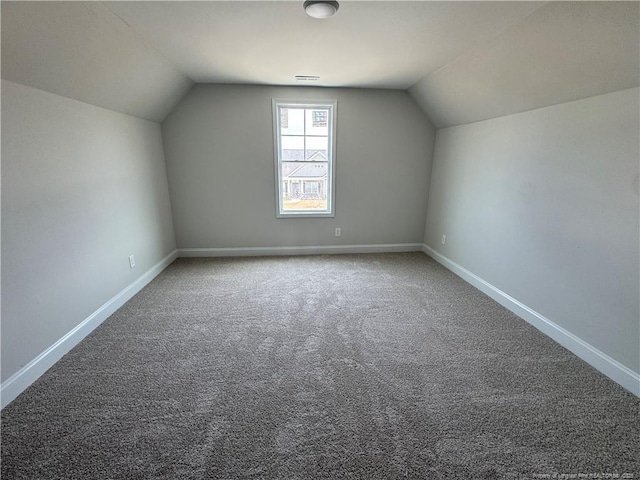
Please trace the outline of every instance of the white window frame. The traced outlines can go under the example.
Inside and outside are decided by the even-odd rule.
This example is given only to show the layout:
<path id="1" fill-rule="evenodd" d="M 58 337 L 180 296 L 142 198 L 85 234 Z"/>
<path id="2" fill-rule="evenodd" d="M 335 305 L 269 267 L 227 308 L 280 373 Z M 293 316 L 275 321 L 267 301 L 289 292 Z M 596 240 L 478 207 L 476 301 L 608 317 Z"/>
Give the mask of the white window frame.
<path id="1" fill-rule="evenodd" d="M 336 166 L 337 100 L 316 100 L 312 101 L 300 100 L 272 99 L 274 142 L 275 176 L 276 212 L 276 218 L 331 217 L 335 217 Z M 304 108 L 318 108 L 329 109 L 328 120 L 328 140 L 329 144 L 327 154 L 328 171 L 327 176 L 327 210 L 284 210 L 283 206 L 284 192 L 282 174 L 282 167 L 280 137 L 280 116 L 279 107 Z"/>

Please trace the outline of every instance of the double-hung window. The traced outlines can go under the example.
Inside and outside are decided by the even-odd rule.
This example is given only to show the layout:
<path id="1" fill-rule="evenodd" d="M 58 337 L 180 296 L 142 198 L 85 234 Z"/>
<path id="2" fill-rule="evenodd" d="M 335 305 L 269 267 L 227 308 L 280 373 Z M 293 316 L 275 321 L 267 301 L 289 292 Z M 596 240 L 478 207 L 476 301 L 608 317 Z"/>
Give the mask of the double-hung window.
<path id="1" fill-rule="evenodd" d="M 277 100 L 273 99 L 277 209 L 277 217 L 298 217 L 302 216 L 329 217 L 335 216 L 334 206 L 335 200 L 335 162 L 336 100 L 314 102 Z"/>

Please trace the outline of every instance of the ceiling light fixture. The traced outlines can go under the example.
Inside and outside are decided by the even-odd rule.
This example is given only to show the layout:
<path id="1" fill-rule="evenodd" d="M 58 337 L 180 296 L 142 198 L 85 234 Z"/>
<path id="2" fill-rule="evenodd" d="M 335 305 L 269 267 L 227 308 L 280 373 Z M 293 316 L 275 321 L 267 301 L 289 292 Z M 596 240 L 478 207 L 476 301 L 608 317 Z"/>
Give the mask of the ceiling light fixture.
<path id="1" fill-rule="evenodd" d="M 306 0 L 303 5 L 304 8 L 307 14 L 308 15 L 314 18 L 321 19 L 327 18 L 332 16 L 336 13 L 339 8 L 339 4 L 337 1 L 327 0 Z"/>

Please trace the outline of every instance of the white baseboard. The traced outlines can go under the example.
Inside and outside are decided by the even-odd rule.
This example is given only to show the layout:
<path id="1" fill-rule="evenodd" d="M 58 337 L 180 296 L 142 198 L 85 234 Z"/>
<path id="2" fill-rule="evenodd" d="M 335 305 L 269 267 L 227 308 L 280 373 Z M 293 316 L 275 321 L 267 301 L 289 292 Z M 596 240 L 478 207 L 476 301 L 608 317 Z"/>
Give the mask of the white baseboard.
<path id="1" fill-rule="evenodd" d="M 463 279 L 526 321 L 608 377 L 636 395 L 640 397 L 640 375 L 578 337 L 484 280 L 468 270 L 424 244 L 422 251 Z"/>
<path id="2" fill-rule="evenodd" d="M 393 252 L 403 252 L 422 251 L 423 245 L 418 243 L 404 243 L 400 244 L 382 244 L 360 245 L 305 246 L 279 247 L 251 247 L 229 248 L 188 248 L 178 249 L 178 257 L 215 257 L 238 256 L 268 256 L 291 255 L 337 254 L 344 253 L 370 253 Z"/>
<path id="3" fill-rule="evenodd" d="M 0 388 L 0 397 L 1 409 L 6 406 L 25 390 L 59 360 L 105 320 L 143 288 L 178 257 L 176 249 L 133 282 L 109 300 L 73 329 L 5 381 Z"/>

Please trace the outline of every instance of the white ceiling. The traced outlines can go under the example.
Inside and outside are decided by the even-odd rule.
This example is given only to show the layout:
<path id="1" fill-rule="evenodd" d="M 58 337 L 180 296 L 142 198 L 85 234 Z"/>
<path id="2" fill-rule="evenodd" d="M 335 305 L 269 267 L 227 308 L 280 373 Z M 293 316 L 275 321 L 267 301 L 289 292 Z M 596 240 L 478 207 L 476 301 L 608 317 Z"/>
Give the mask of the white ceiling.
<path id="1" fill-rule="evenodd" d="M 292 1 L 44 2 L 2 2 L 2 78 L 144 118 L 161 121 L 195 82 L 295 85 L 294 75 L 320 75 L 320 86 L 408 89 L 438 127 L 473 121 L 637 86 L 640 50 L 640 2 L 522 2 L 342 1 L 337 15 L 327 20 L 313 20 L 304 14 L 301 0 Z"/>

